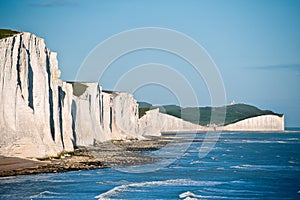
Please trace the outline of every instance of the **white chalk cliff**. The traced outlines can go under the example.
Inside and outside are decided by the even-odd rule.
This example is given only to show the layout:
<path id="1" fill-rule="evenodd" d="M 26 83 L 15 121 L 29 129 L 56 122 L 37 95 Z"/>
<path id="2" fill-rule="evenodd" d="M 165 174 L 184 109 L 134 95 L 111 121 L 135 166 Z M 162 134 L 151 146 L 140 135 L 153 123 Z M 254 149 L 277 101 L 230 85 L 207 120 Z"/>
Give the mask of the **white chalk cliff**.
<path id="1" fill-rule="evenodd" d="M 0 154 L 9 156 L 10 155 L 25 157 L 43 157 L 53 155 L 64 150 L 69 151 L 73 151 L 72 134 L 72 121 L 71 114 L 72 86 L 59 80 L 60 74 L 56 54 L 50 51 L 45 45 L 44 40 L 29 33 L 21 33 L 0 40 L 0 61 L 1 65 L 0 72 L 0 129 L 1 133 L 0 142 Z"/>
<path id="2" fill-rule="evenodd" d="M 21 33 L 0 40 L 0 61 L 1 67 L 0 80 L 0 155 L 24 157 L 41 157 L 54 156 L 66 151 L 73 151 L 76 146 L 81 146 L 91 145 L 98 141 L 103 141 L 115 139 L 142 138 L 139 127 L 138 105 L 132 94 L 120 92 L 103 92 L 101 87 L 96 83 L 63 82 L 60 78 L 60 74 L 56 53 L 51 52 L 45 45 L 44 40 L 29 33 Z"/>
<path id="3" fill-rule="evenodd" d="M 138 105 L 132 94 L 121 92 L 103 92 L 101 87 L 96 83 L 81 83 L 76 82 L 72 83 L 73 91 L 72 110 L 74 139 L 77 146 L 80 145 L 84 146 L 93 144 L 97 141 L 103 141 L 115 139 L 142 138 L 139 133 L 138 119 L 139 121 L 138 110 Z"/>
<path id="4" fill-rule="evenodd" d="M 211 131 L 245 131 L 249 132 L 262 131 L 284 131 L 284 115 L 280 116 L 274 115 L 263 115 L 255 117 L 248 118 L 228 125 L 211 127 L 198 125 L 167 114 L 160 113 L 158 108 L 151 110 L 147 111 L 145 115 L 139 120 L 140 130 L 141 134 L 145 136 L 149 135 L 152 136 L 159 136 L 163 132 L 187 132 L 196 131 L 200 132 Z"/>
<path id="5" fill-rule="evenodd" d="M 98 83 L 80 82 L 65 82 L 61 80 L 56 53 L 50 51 L 45 45 L 44 40 L 29 33 L 20 33 L 0 40 L 0 155 L 23 157 L 43 157 L 54 156 L 66 151 L 73 151 L 75 147 L 91 145 L 98 141 L 103 141 L 115 139 L 143 138 L 143 136 L 159 136 L 161 132 L 180 131 L 205 131 L 210 129 L 169 115 L 160 113 L 158 109 L 150 110 L 139 120 L 138 104 L 131 93 L 103 91 Z M 241 131 L 248 130 L 262 131 L 269 130 L 273 131 L 284 130 L 284 122 L 283 118 L 271 115 L 247 119 L 224 127 L 217 127 L 221 130 L 237 130 Z"/>
<path id="6" fill-rule="evenodd" d="M 259 116 L 246 119 L 239 121 L 235 123 L 224 126 L 219 128 L 220 130 L 225 131 L 284 131 L 284 114 L 283 116 L 271 115 L 261 115 L 263 116 Z"/>
<path id="7" fill-rule="evenodd" d="M 155 109 L 147 111 L 145 115 L 141 117 L 140 122 L 140 130 L 142 135 L 147 136 L 160 136 L 162 132 L 176 132 L 195 131 L 205 131 L 206 129 L 207 128 L 200 125 L 185 121 L 181 119 L 167 114 L 161 113 L 160 113 L 158 108 Z"/>

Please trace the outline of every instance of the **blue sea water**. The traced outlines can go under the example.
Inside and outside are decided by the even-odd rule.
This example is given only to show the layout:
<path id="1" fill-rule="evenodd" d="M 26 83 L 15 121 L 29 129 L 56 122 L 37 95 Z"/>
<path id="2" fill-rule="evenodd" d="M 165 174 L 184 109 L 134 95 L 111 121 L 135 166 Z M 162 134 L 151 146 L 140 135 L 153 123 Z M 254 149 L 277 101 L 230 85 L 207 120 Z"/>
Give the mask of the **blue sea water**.
<path id="1" fill-rule="evenodd" d="M 208 154 L 204 158 L 199 158 L 199 148 L 203 142 L 204 134 L 197 134 L 193 142 L 191 142 L 187 150 L 177 157 L 174 162 L 157 170 L 141 173 L 127 173 L 126 169 L 110 168 L 96 170 L 51 174 L 30 175 L 0 178 L 0 199 L 105 199 L 300 199 L 300 132 L 293 131 L 282 133 L 222 133 L 219 139 Z M 174 146 L 182 146 L 185 141 L 178 140 Z M 163 156 L 157 160 L 165 160 Z M 172 154 L 172 150 L 167 153 Z M 183 133 L 180 137 L 184 137 Z"/>

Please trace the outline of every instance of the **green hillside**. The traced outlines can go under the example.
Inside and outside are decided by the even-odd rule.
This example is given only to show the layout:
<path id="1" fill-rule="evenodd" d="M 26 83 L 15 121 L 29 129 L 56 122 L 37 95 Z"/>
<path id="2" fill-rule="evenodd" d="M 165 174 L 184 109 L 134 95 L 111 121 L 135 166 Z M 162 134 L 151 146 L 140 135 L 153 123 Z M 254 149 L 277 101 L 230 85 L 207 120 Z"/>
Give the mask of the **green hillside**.
<path id="1" fill-rule="evenodd" d="M 152 110 L 152 104 L 145 102 L 138 102 L 139 106 L 139 118 L 141 118 L 144 114 L 145 116 L 146 111 L 150 110 L 151 108 Z M 153 108 L 155 108 L 154 106 Z"/>
<path id="2" fill-rule="evenodd" d="M 155 108 L 159 108 L 160 112 L 168 114 L 176 117 L 181 118 L 187 121 L 205 126 L 211 124 L 222 125 L 224 117 L 225 110 L 226 110 L 225 125 L 233 123 L 249 118 L 258 116 L 271 114 L 273 115 L 282 116 L 282 114 L 275 113 L 269 110 L 262 110 L 254 106 L 249 105 L 245 104 L 239 104 L 229 105 L 221 107 L 192 107 L 182 108 L 179 106 L 174 105 L 158 106 L 153 106 L 150 104 L 146 105 L 144 101 L 141 105 L 143 107 L 139 108 L 140 113 L 140 117 L 144 115 L 146 111 Z M 212 109 L 214 112 L 214 118 L 211 122 L 211 115 Z"/>
<path id="3" fill-rule="evenodd" d="M 19 33 L 19 32 L 11 30 L 5 29 L 0 29 L 0 39 L 1 39 L 12 36 L 18 33 Z"/>

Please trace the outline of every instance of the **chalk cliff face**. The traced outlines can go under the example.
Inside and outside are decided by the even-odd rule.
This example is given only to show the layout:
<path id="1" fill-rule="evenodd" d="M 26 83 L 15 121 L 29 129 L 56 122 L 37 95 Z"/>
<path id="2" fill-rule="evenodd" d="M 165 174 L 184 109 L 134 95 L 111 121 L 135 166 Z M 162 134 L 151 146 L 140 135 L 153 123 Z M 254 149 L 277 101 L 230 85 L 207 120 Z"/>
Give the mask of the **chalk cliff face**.
<path id="1" fill-rule="evenodd" d="M 138 138 L 142 138 L 142 137 L 139 131 L 139 114 L 137 101 L 134 99 L 132 94 L 124 92 L 112 92 L 114 93 L 110 94 L 110 98 L 112 103 L 112 131 L 111 129 L 112 135 L 112 139 L 121 139 Z"/>
<path id="2" fill-rule="evenodd" d="M 72 83 L 73 89 L 72 114 L 73 120 L 73 126 L 74 140 L 76 141 L 76 145 L 80 145 L 84 146 L 93 144 L 97 141 L 104 141 L 114 139 L 139 138 L 138 119 L 138 104 L 131 94 L 122 92 L 103 92 L 98 83 L 80 83 L 76 82 Z"/>
<path id="3" fill-rule="evenodd" d="M 157 136 L 161 135 L 162 132 L 175 132 L 194 131 L 202 131 L 206 128 L 200 125 L 185 121 L 179 118 L 166 114 L 160 113 L 158 108 L 151 110 L 147 111 L 145 115 L 140 119 L 140 131 L 142 135 L 147 136 Z"/>
<path id="4" fill-rule="evenodd" d="M 140 126 L 140 133 L 145 136 L 159 136 L 163 132 L 168 132 L 203 131 L 254 131 L 252 132 L 259 131 L 284 131 L 284 116 L 281 117 L 276 115 L 265 115 L 254 117 L 249 118 L 235 123 L 224 126 L 208 127 L 195 124 L 185 121 L 176 117 L 161 113 L 160 113 L 158 109 L 154 109 L 146 112 L 146 114 L 139 120 Z"/>
<path id="5" fill-rule="evenodd" d="M 74 138 L 76 142 L 76 145 L 83 146 L 93 144 L 97 140 L 103 141 L 109 138 L 109 135 L 103 134 L 103 115 L 102 117 L 101 112 L 103 105 L 100 86 L 96 83 L 72 83 L 73 89 L 72 111 L 73 123 L 73 128 Z"/>
<path id="6" fill-rule="evenodd" d="M 1 146 L 0 153 L 6 155 L 17 155 L 21 157 L 42 157 L 56 154 L 60 152 L 64 149 L 69 151 L 73 150 L 71 126 L 71 107 L 69 106 L 71 101 L 72 87 L 59 79 L 60 73 L 56 57 L 56 54 L 47 49 L 43 40 L 29 33 L 22 33 L 0 40 L 0 102 L 0 129 L 1 133 L 0 142 Z"/>
<path id="7" fill-rule="evenodd" d="M 284 116 L 280 117 L 275 115 L 263 115 L 261 116 L 254 117 L 247 119 L 219 128 L 222 130 L 225 131 L 284 131 Z"/>

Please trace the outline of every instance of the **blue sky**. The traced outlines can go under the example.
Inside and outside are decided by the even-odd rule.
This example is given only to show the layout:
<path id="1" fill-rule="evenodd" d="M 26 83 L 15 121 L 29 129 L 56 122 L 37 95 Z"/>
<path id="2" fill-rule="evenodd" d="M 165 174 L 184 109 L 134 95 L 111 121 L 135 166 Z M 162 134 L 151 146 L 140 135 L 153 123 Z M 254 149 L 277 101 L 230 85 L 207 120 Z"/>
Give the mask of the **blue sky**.
<path id="1" fill-rule="evenodd" d="M 0 0 L 0 27 L 31 32 L 45 39 L 47 47 L 54 51 L 58 52 L 59 66 L 62 72 L 62 80 L 74 80 L 81 63 L 93 48 L 102 41 L 115 34 L 130 29 L 144 27 L 160 27 L 172 29 L 183 33 L 194 39 L 206 49 L 220 70 L 225 86 L 228 102 L 232 100 L 251 104 L 264 109 L 270 109 L 280 113 L 284 113 L 286 117 L 286 126 L 300 126 L 300 1 L 283 0 L 245 1 L 235 0 L 222 1 L 209 0 L 205 1 L 197 0 L 178 1 L 174 0 L 159 1 L 117 0 L 108 1 L 98 0 L 78 1 L 56 0 L 34 1 Z M 163 104 L 176 103 L 173 97 L 165 90 L 156 86 L 150 86 L 136 92 L 136 98 L 156 104 Z M 117 74 L 123 72 L 117 68 L 123 64 L 130 68 L 133 58 L 142 57 L 148 62 L 153 61 L 157 62 L 161 59 L 168 60 L 170 65 L 179 65 L 175 58 L 155 52 L 150 52 L 151 58 L 144 52 L 119 60 L 112 72 Z M 209 96 L 205 90 L 205 86 L 197 80 L 191 80 L 191 84 L 195 87 L 204 88 L 198 95 L 201 105 L 209 105 Z M 101 83 L 105 89 L 113 89 L 113 80 L 107 80 Z M 184 73 L 188 73 L 183 64 L 177 67 Z"/>

